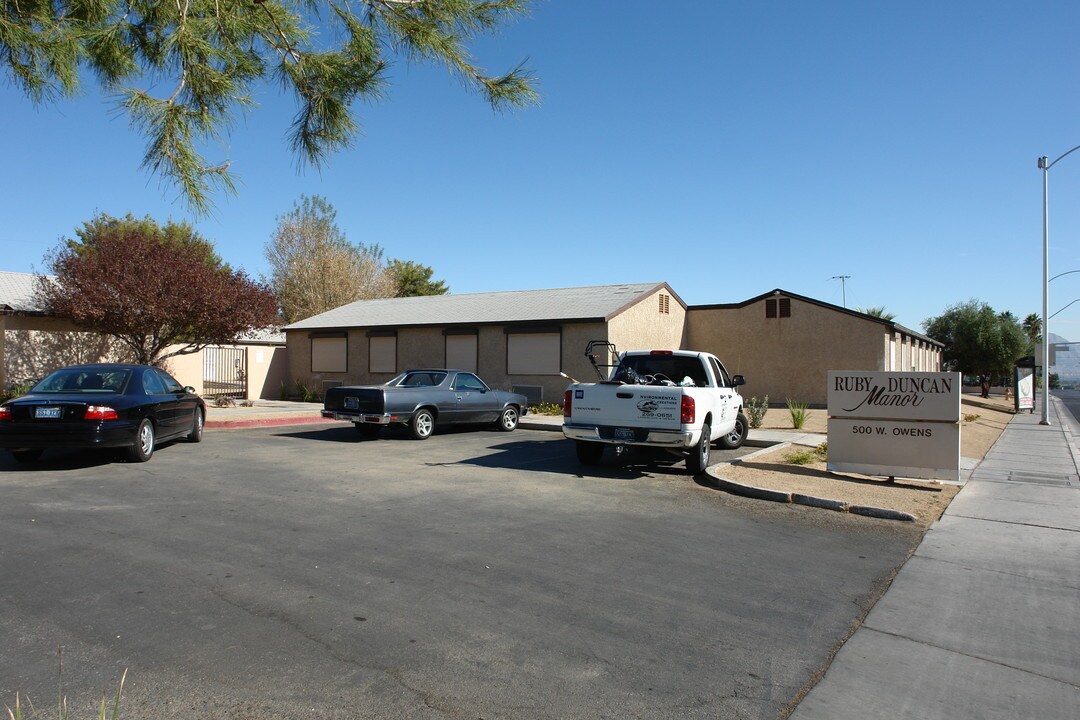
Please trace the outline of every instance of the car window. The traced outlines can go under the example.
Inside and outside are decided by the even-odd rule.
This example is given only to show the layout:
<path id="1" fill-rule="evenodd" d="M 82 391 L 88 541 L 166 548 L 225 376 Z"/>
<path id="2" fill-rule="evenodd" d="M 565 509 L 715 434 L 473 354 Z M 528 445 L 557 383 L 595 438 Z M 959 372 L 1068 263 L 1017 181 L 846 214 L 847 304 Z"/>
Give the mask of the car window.
<path id="1" fill-rule="evenodd" d="M 710 358 L 710 362 L 714 373 L 717 377 L 723 387 L 731 387 L 731 382 L 730 377 L 723 365 L 714 358 Z"/>
<path id="2" fill-rule="evenodd" d="M 470 373 L 459 373 L 456 378 L 454 384 L 454 390 L 463 392 L 472 391 L 480 392 L 488 389 L 484 382 L 476 376 Z"/>
<path id="3" fill-rule="evenodd" d="M 630 369 L 639 376 L 651 376 L 660 381 L 668 380 L 677 385 L 696 387 L 701 387 L 709 385 L 704 366 L 697 357 L 692 357 L 669 355 L 631 355 L 624 358 L 613 379 L 627 381 L 626 369 Z"/>
<path id="4" fill-rule="evenodd" d="M 400 383 L 401 386 L 410 387 L 430 387 L 440 385 L 446 377 L 446 373 L 430 372 L 412 372 L 407 374 Z"/>
<path id="5" fill-rule="evenodd" d="M 105 394 L 110 393 L 117 394 L 122 392 L 130 375 L 130 371 L 109 369 L 101 370 L 92 370 L 68 368 L 56 371 L 47 376 L 32 388 L 31 392 L 38 393 L 84 393 Z"/>
<path id="6" fill-rule="evenodd" d="M 183 386 L 170 375 L 160 369 L 154 368 L 154 371 L 158 376 L 164 387 L 166 393 L 184 393 Z"/>
<path id="7" fill-rule="evenodd" d="M 164 386 L 156 373 L 152 371 L 145 371 L 143 374 L 142 383 L 144 392 L 149 395 L 160 395 L 166 393 Z"/>

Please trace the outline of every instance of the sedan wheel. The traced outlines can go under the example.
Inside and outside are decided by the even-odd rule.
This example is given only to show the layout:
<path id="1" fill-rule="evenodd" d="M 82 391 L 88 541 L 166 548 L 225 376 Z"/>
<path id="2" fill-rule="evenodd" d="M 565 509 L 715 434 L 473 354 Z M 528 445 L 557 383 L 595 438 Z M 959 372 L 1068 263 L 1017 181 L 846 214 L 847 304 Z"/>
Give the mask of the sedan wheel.
<path id="1" fill-rule="evenodd" d="M 204 420 L 202 408 L 196 407 L 194 412 L 193 427 L 187 438 L 190 442 L 197 443 L 202 441 L 204 429 Z"/>
<path id="2" fill-rule="evenodd" d="M 135 442 L 129 451 L 129 458 L 135 462 L 147 462 L 152 456 L 155 449 L 155 433 L 153 424 L 150 420 L 145 418 L 140 422 L 136 435 Z"/>
<path id="3" fill-rule="evenodd" d="M 409 425 L 411 433 L 414 439 L 423 440 L 431 436 L 434 428 L 434 417 L 429 410 L 424 409 L 416 412 Z"/>
<path id="4" fill-rule="evenodd" d="M 516 407 L 511 406 L 504 409 L 501 414 L 497 425 L 499 430 L 506 432 L 510 432 L 516 429 L 519 421 L 519 414 Z"/>

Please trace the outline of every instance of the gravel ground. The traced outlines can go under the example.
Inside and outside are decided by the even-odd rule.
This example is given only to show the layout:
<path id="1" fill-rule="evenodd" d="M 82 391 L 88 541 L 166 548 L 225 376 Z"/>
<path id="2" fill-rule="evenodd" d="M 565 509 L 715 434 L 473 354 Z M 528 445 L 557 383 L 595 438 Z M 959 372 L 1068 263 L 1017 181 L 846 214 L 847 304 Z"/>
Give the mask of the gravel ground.
<path id="1" fill-rule="evenodd" d="M 793 454 L 810 450 L 800 446 L 754 454 L 718 471 L 722 477 L 741 483 L 772 490 L 801 493 L 845 502 L 854 505 L 866 505 L 911 513 L 920 525 L 928 526 L 937 520 L 960 488 L 956 485 L 927 481 L 898 479 L 892 484 L 883 478 L 827 472 L 824 459 L 800 465 L 789 462 Z M 962 397 L 961 455 L 967 458 L 982 459 L 1004 429 L 1012 415 L 1012 403 L 1000 397 L 981 398 L 976 395 Z M 787 408 L 772 408 L 767 413 L 762 427 L 769 429 L 794 429 Z M 826 433 L 827 413 L 823 410 L 808 410 L 808 418 L 802 429 L 809 432 Z"/>

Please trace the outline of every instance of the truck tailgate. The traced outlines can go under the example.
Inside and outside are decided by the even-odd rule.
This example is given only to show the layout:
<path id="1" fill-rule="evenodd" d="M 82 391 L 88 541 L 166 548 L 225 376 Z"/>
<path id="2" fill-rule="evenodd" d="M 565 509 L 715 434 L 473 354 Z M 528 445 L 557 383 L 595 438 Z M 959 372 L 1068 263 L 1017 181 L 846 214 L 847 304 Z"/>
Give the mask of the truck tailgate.
<path id="1" fill-rule="evenodd" d="M 678 431 L 681 427 L 681 407 L 682 389 L 677 387 L 605 384 L 579 384 L 572 387 L 572 412 L 570 422 L 615 427 L 658 429 Z"/>

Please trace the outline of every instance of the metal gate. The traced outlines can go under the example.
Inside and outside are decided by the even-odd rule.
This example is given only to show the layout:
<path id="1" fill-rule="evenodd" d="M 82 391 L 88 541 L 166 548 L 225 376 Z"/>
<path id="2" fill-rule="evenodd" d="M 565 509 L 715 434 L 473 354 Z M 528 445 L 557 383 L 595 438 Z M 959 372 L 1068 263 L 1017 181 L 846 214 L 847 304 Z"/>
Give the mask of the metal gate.
<path id="1" fill-rule="evenodd" d="M 240 399 L 247 398 L 247 351 L 243 348 L 206 347 L 203 351 L 203 395 L 210 397 L 225 396 Z"/>

